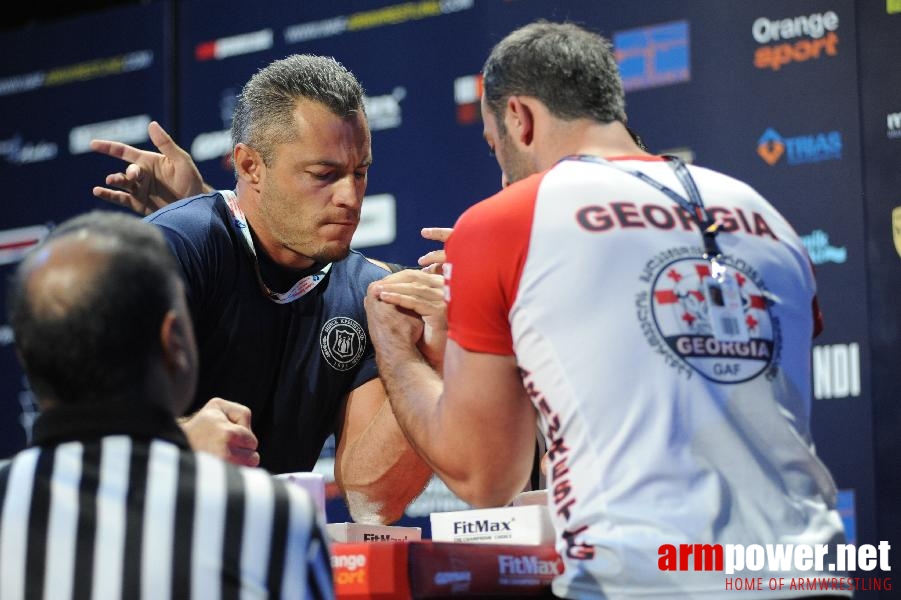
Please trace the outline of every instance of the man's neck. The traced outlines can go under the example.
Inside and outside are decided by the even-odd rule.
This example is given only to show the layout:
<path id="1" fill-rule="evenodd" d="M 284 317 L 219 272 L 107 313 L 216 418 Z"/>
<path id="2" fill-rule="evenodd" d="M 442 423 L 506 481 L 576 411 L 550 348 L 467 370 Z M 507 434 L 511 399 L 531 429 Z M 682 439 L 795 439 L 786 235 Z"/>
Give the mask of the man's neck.
<path id="1" fill-rule="evenodd" d="M 302 255 L 286 247 L 273 238 L 267 228 L 263 224 L 263 220 L 259 214 L 259 197 L 255 192 L 248 190 L 242 190 L 239 182 L 237 189 L 237 199 L 239 208 L 243 211 L 251 232 L 255 249 L 258 255 L 265 254 L 272 262 L 281 267 L 294 270 L 303 270 L 311 267 L 316 263 L 312 258 Z"/>
<path id="2" fill-rule="evenodd" d="M 618 122 L 603 124 L 587 120 L 579 120 L 570 122 L 559 122 L 547 139 L 537 142 L 536 148 L 539 149 L 539 162 L 542 170 L 549 168 L 563 157 L 574 155 L 589 155 L 610 158 L 625 156 L 649 156 L 650 154 L 639 147 L 635 142 L 623 124 Z"/>

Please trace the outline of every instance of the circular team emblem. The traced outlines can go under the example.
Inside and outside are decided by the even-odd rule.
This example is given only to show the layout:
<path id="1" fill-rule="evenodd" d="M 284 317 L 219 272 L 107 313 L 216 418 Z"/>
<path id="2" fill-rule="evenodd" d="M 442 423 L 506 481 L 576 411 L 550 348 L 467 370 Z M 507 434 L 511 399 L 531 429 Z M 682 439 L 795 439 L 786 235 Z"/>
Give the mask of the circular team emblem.
<path id="1" fill-rule="evenodd" d="M 657 331 L 667 347 L 683 362 L 706 378 L 721 383 L 739 383 L 756 377 L 771 365 L 777 352 L 778 328 L 771 315 L 761 282 L 757 281 L 748 273 L 727 262 L 728 271 L 735 280 L 740 294 L 741 308 L 734 317 L 744 323 L 716 323 L 720 330 L 728 326 L 748 331 L 747 341 L 736 341 L 716 336 L 712 318 L 719 318 L 710 306 L 709 291 L 705 284 L 710 278 L 710 262 L 693 257 L 677 259 L 664 265 L 653 279 L 650 301 L 651 315 Z"/>
<path id="2" fill-rule="evenodd" d="M 323 326 L 320 335 L 320 344 L 322 355 L 331 367 L 339 371 L 346 371 L 358 364 L 362 357 L 366 346 L 366 334 L 361 325 L 351 318 L 345 317 L 334 317 L 326 322 Z"/>

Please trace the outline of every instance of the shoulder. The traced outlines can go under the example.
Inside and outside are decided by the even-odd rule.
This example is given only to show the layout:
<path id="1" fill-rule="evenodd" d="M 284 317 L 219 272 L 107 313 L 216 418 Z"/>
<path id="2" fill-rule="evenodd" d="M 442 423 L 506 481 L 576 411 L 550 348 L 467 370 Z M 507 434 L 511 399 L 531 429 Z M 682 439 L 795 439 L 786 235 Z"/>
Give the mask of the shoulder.
<path id="1" fill-rule="evenodd" d="M 358 287 L 365 290 L 369 283 L 383 278 L 389 274 L 389 270 L 379 261 L 372 261 L 357 251 L 351 250 L 347 257 L 333 264 L 333 278 L 339 279 L 354 287 Z"/>
<path id="2" fill-rule="evenodd" d="M 727 174 L 705 167 L 694 165 L 688 165 L 689 171 L 698 184 L 712 189 L 716 191 L 751 196 L 758 198 L 763 198 L 752 186 L 745 182 Z"/>
<path id="3" fill-rule="evenodd" d="M 197 254 L 205 256 L 216 255 L 226 248 L 233 246 L 235 238 L 230 225 L 228 210 L 223 198 L 217 191 L 184 199 L 162 208 L 143 219 L 160 228 L 176 255 Z"/>
<path id="4" fill-rule="evenodd" d="M 217 233 L 223 234 L 228 232 L 227 226 L 228 222 L 227 208 L 221 194 L 217 192 L 210 193 L 183 199 L 162 208 L 144 218 L 148 222 L 185 237 L 197 237 Z"/>

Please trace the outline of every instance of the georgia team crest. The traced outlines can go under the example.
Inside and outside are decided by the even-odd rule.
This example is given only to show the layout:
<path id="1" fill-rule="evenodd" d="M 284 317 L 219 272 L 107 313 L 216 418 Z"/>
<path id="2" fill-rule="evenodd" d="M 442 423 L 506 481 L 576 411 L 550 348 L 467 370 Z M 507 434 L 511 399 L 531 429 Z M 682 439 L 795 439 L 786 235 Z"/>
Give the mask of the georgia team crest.
<path id="1" fill-rule="evenodd" d="M 339 371 L 346 371 L 355 366 L 362 358 L 366 345 L 366 334 L 361 325 L 349 317 L 334 317 L 326 322 L 323 326 L 320 333 L 320 344 L 322 355 L 331 367 Z"/>
<path id="2" fill-rule="evenodd" d="M 755 279 L 753 269 L 742 263 L 736 264 L 727 257 L 722 261 L 735 278 L 741 295 L 742 317 L 749 335 L 748 341 L 722 341 L 715 336 L 704 285 L 705 278 L 710 275 L 710 263 L 706 260 L 693 256 L 675 259 L 662 265 L 652 278 L 650 292 L 639 301 L 639 319 L 643 321 L 644 334 L 659 353 L 668 355 L 669 362 L 684 364 L 707 379 L 726 384 L 739 383 L 757 377 L 778 360 L 780 334 L 777 321 L 771 315 L 763 282 Z M 649 321 L 653 323 L 656 335 L 645 325 Z"/>

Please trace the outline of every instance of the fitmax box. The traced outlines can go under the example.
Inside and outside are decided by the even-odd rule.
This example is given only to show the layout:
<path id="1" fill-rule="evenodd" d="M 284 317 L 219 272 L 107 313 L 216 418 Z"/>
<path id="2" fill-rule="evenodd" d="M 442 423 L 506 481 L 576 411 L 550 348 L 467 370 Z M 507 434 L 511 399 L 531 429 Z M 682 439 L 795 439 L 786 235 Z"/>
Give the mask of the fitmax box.
<path id="1" fill-rule="evenodd" d="M 528 505 L 508 507 L 432 513 L 430 517 L 433 542 L 460 542 L 494 544 L 537 545 L 554 545 L 555 535 L 548 508 L 543 505 Z"/>
<path id="2" fill-rule="evenodd" d="M 349 522 L 343 523 L 331 523 L 326 525 L 326 531 L 332 542 L 349 543 L 395 541 L 421 541 L 421 528 L 417 527 L 369 525 Z"/>

